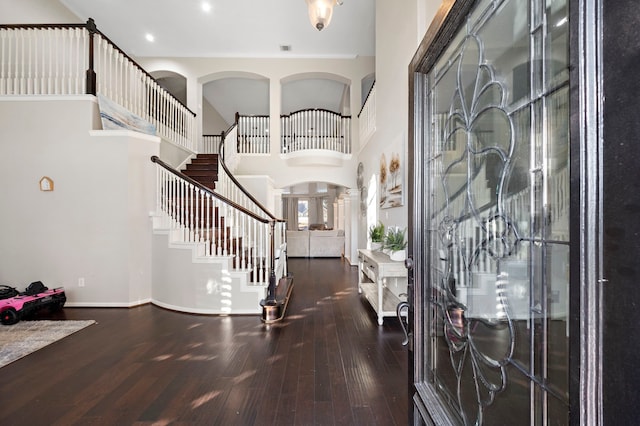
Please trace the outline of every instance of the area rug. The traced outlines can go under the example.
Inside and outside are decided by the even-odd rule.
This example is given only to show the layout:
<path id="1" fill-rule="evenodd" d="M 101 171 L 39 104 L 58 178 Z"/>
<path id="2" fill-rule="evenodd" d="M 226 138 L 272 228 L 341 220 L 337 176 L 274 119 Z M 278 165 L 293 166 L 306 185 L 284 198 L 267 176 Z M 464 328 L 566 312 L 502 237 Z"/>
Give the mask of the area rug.
<path id="1" fill-rule="evenodd" d="M 68 336 L 96 322 L 93 320 L 62 320 L 58 321 L 44 320 L 36 321 L 22 321 L 14 325 L 0 325 L 0 368 L 63 338 Z"/>

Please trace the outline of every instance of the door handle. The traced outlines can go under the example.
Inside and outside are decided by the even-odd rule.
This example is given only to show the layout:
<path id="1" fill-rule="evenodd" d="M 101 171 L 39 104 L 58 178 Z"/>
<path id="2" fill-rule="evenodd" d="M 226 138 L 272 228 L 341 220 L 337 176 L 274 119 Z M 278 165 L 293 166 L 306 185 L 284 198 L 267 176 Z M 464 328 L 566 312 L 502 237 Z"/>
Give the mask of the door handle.
<path id="1" fill-rule="evenodd" d="M 406 300 L 398 304 L 396 308 L 396 313 L 401 326 L 405 336 L 402 342 L 402 346 L 406 346 L 409 342 L 408 320 L 406 324 L 402 314 L 405 309 L 407 318 L 409 313 L 409 304 Z"/>
<path id="2" fill-rule="evenodd" d="M 410 256 L 408 256 L 405 260 L 405 267 L 409 270 L 413 270 L 414 265 L 413 258 Z"/>

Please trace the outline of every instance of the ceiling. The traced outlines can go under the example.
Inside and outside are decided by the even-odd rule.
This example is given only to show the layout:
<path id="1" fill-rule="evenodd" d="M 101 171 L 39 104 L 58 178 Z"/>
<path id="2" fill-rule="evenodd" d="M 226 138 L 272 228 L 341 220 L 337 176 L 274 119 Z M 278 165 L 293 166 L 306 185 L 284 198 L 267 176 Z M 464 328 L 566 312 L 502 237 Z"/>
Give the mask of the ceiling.
<path id="1" fill-rule="evenodd" d="M 331 24 L 320 32 L 309 23 L 306 0 L 206 0 L 212 10 L 206 13 L 202 8 L 203 0 L 58 0 L 82 21 L 93 18 L 99 30 L 131 57 L 317 58 L 350 58 L 375 55 L 375 0 L 343 0 L 342 5 L 335 6 Z M 203 88 L 203 95 L 229 124 L 233 123 L 236 110 L 245 114 L 269 114 L 269 82 L 265 80 L 253 80 L 229 78 L 208 83 Z M 282 115 L 307 108 L 321 108 L 340 112 L 345 89 L 344 83 L 319 79 L 291 81 L 283 90 L 281 102 Z M 171 73 L 157 72 L 153 75 L 160 80 L 162 85 L 186 104 L 186 87 L 184 79 Z M 146 39 L 147 33 L 153 35 L 153 43 Z M 310 191 L 305 187 L 296 192 Z"/>
<path id="2" fill-rule="evenodd" d="M 343 0 L 341 5 L 335 5 L 331 24 L 320 32 L 309 23 L 306 0 L 59 0 L 82 21 L 93 18 L 99 30 L 129 55 L 135 57 L 220 57 L 301 58 L 354 58 L 360 56 L 373 56 L 375 52 L 375 0 Z M 207 83 L 203 88 L 203 97 L 213 106 L 229 125 L 234 122 L 236 112 L 249 115 L 269 115 L 269 81 L 259 79 L 227 78 Z M 283 89 L 280 114 L 285 114 L 308 108 L 320 108 L 338 112 L 344 112 L 342 102 L 346 87 L 343 83 L 320 79 L 309 79 L 288 83 Z M 160 84 L 186 104 L 186 82 L 178 76 L 153 72 Z M 203 3 L 209 4 L 212 10 L 205 12 L 202 8 Z M 155 40 L 151 42 L 144 37 L 151 33 Z M 285 52 L 281 46 L 289 46 Z"/>
<path id="3" fill-rule="evenodd" d="M 290 58 L 303 57 L 341 57 L 374 56 L 375 0 L 344 0 L 342 5 L 335 6 L 332 20 L 329 26 L 320 32 L 310 25 L 305 0 L 205 0 L 212 7 L 209 12 L 202 11 L 202 0 L 59 0 L 71 11 L 84 21 L 93 17 L 99 30 L 130 55 L 140 57 L 282 57 Z M 146 41 L 145 34 L 153 34 L 154 42 Z M 290 50 L 282 51 L 280 46 L 290 46 Z"/>

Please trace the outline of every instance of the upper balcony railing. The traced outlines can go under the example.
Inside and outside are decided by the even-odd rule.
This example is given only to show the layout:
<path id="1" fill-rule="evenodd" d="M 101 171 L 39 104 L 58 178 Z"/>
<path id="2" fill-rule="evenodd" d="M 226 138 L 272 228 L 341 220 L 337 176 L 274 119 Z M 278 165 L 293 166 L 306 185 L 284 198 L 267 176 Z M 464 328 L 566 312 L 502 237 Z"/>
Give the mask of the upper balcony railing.
<path id="1" fill-rule="evenodd" d="M 322 109 L 308 109 L 281 116 L 281 152 L 285 154 L 305 150 L 327 150 L 345 154 L 351 154 L 351 117 L 342 115 L 334 112 Z"/>
<path id="2" fill-rule="evenodd" d="M 97 29 L 93 20 L 89 19 L 86 24 L 18 25 L 0 25 L 0 95 L 73 95 L 82 94 L 103 95 L 136 115 L 153 124 L 158 135 L 191 151 L 196 151 L 197 136 L 195 114 L 158 84 L 155 79 Z"/>
<path id="3" fill-rule="evenodd" d="M 269 116 L 259 115 L 241 115 L 236 112 L 237 136 L 237 149 L 239 154 L 266 154 L 270 153 L 270 143 L 269 130 L 270 120 Z"/>
<path id="4" fill-rule="evenodd" d="M 202 147 L 199 153 L 206 154 L 219 154 L 218 150 L 220 143 L 224 136 L 224 131 L 222 134 L 214 135 L 202 135 Z"/>
<path id="5" fill-rule="evenodd" d="M 358 116 L 359 120 L 359 133 L 361 146 L 365 145 L 376 130 L 376 95 L 375 82 L 370 90 Z"/>
<path id="6" fill-rule="evenodd" d="M 281 116 L 281 152 L 285 154 L 305 150 L 326 150 L 346 154 L 351 154 L 351 117 L 342 115 L 331 111 L 319 109 L 308 109 Z M 265 115 L 243 115 L 236 113 L 234 125 L 235 129 L 237 154 L 270 154 L 270 117 Z M 215 137 L 209 136 L 203 136 L 203 142 L 213 141 Z M 214 148 L 205 148 L 209 152 L 214 152 Z"/>

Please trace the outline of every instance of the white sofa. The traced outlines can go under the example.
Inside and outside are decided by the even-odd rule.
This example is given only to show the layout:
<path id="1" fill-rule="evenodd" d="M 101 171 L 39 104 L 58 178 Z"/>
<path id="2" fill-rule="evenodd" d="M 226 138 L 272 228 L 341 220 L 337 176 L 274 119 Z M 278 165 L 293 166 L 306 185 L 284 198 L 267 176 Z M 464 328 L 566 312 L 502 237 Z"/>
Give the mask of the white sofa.
<path id="1" fill-rule="evenodd" d="M 306 230 L 304 231 L 287 231 L 287 252 L 289 257 L 342 257 L 344 250 L 344 240 L 345 242 L 344 230 L 314 230 L 310 231 Z"/>
<path id="2" fill-rule="evenodd" d="M 309 257 L 309 231 L 306 230 L 302 231 L 292 231 L 286 230 L 287 248 L 287 257 Z"/>

